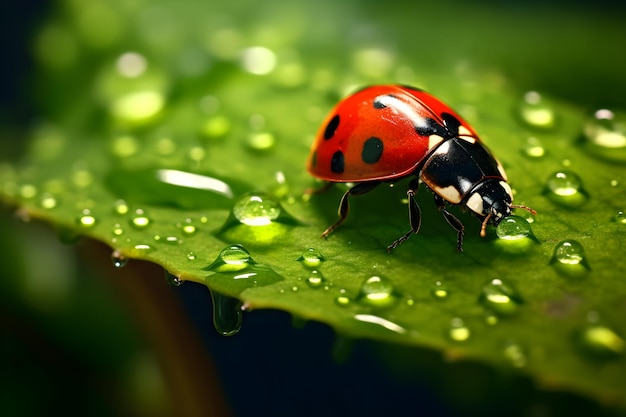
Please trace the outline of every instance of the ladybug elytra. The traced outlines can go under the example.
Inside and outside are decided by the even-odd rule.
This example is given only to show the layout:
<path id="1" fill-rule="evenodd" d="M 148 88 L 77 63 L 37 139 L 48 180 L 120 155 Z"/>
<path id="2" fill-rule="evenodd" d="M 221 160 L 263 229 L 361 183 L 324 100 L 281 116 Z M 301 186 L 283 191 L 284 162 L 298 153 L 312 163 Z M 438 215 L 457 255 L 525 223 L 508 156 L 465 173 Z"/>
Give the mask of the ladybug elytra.
<path id="1" fill-rule="evenodd" d="M 410 230 L 387 247 L 389 252 L 420 230 L 421 212 L 414 198 L 421 181 L 433 192 L 435 203 L 447 222 L 457 231 L 457 250 L 462 251 L 464 227 L 460 220 L 447 209 L 447 205 L 459 205 L 470 210 L 482 223 L 480 235 L 484 237 L 487 224 L 497 225 L 511 214 L 512 208 L 522 208 L 536 215 L 534 209 L 512 204 L 513 196 L 502 166 L 482 142 L 472 127 L 442 101 L 419 89 L 396 85 L 384 85 L 364 88 L 343 100 L 333 109 L 322 126 L 313 144 L 308 163 L 308 170 L 314 176 L 330 183 L 352 182 L 356 184 L 342 196 L 338 212 L 340 218 L 323 232 L 322 236 L 326 237 L 346 220 L 349 209 L 349 197 L 367 193 L 382 183 L 392 183 L 409 176 L 416 176 L 410 181 L 407 193 L 408 199 Z"/>

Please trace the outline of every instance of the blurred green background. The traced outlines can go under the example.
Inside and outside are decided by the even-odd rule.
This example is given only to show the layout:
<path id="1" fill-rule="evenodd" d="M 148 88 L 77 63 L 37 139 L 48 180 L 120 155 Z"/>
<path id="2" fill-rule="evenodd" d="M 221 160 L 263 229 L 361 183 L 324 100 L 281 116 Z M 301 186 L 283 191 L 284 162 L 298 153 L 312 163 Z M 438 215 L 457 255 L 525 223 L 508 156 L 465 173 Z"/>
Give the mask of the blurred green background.
<path id="1" fill-rule="evenodd" d="M 1 324 L 3 332 L 0 389 L 0 414 L 18 416 L 61 414 L 161 416 L 174 415 L 302 415 L 494 415 L 547 416 L 577 413 L 593 415 L 621 413 L 583 397 L 537 389 L 531 380 L 470 363 L 446 363 L 435 353 L 423 350 L 415 361 L 414 351 L 377 343 L 337 338 L 328 327 L 315 323 L 293 323 L 289 314 L 266 310 L 248 314 L 243 329 L 236 337 L 225 339 L 212 329 L 209 292 L 194 283 L 168 288 L 159 267 L 134 261 L 121 270 L 111 266 L 107 249 L 95 243 L 68 236 L 36 223 L 22 224 L 12 208 L 5 208 L 0 219 Z M 191 100 L 207 83 L 203 75 L 210 71 L 212 84 L 228 81 L 240 64 L 239 52 L 253 45 L 267 45 L 294 64 L 269 82 L 293 95 L 319 85 L 336 84 L 336 96 L 353 84 L 386 78 L 389 82 L 420 81 L 420 70 L 454 81 L 477 72 L 489 73 L 520 94 L 531 89 L 590 111 L 600 107 L 626 110 L 625 6 L 620 2 L 478 1 L 474 2 L 346 1 L 233 1 L 222 5 L 207 2 L 94 1 L 6 2 L 0 7 L 0 26 L 4 57 L 0 75 L 0 160 L 14 161 L 21 157 L 26 141 L 43 121 L 84 135 L 121 130 L 102 115 L 124 85 L 99 71 L 123 52 L 141 50 L 152 62 L 146 83 L 177 101 Z M 319 67 L 331 74 L 328 79 L 308 77 Z M 413 366 L 404 369 L 402 355 L 412 355 Z M 251 90 L 264 82 L 258 80 L 241 87 Z M 132 115 L 123 121 L 133 124 Z"/>

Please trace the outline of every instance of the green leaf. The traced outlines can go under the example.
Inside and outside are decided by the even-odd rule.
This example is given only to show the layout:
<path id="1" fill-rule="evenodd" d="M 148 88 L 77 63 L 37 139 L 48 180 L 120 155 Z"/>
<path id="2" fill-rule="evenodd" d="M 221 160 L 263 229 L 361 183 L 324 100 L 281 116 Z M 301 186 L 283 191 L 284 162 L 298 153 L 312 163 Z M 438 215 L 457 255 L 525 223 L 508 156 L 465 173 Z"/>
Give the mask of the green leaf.
<path id="1" fill-rule="evenodd" d="M 110 245 L 117 265 L 129 258 L 146 259 L 163 266 L 175 279 L 203 283 L 213 291 L 218 329 L 227 335 L 236 332 L 241 320 L 239 309 L 279 308 L 303 319 L 322 321 L 346 336 L 375 339 L 440 350 L 451 358 L 469 358 L 529 375 L 547 386 L 581 393 L 624 407 L 626 285 L 620 273 L 625 270 L 625 117 L 620 112 L 594 114 L 574 102 L 535 92 L 524 93 L 523 83 L 510 79 L 503 69 L 520 59 L 497 58 L 488 48 L 478 54 L 500 69 L 494 71 L 454 53 L 448 46 L 461 32 L 426 37 L 427 32 L 441 34 L 440 20 L 423 21 L 410 37 L 409 14 L 382 13 L 371 38 L 363 21 L 379 12 L 372 4 L 353 14 L 356 3 L 324 3 L 319 7 L 280 2 L 249 5 L 260 17 L 251 20 L 227 4 L 219 15 L 209 6 L 187 1 L 174 8 L 160 1 L 149 18 L 137 20 L 131 7 L 109 10 L 115 30 L 70 23 L 79 11 L 70 1 L 63 13 L 47 22 L 36 41 L 35 51 L 41 64 L 39 97 L 45 121 L 34 128 L 24 158 L 0 165 L 0 198 L 26 218 L 40 218 L 54 225 L 65 240 L 84 235 Z M 422 231 L 388 255 L 386 246 L 407 231 L 406 180 L 353 199 L 349 219 L 325 241 L 319 234 L 336 220 L 336 209 L 345 185 L 314 195 L 306 190 L 323 186 L 306 174 L 305 163 L 313 137 L 327 112 L 341 97 L 363 84 L 398 82 L 423 87 L 449 103 L 470 121 L 507 171 L 517 202 L 537 210 L 536 219 L 519 209 L 517 223 L 479 237 L 480 224 L 467 213 L 451 209 L 466 225 L 464 253 L 456 253 L 456 233 L 447 225 L 424 188 L 417 197 L 423 213 Z M 470 39 L 496 48 L 522 35 L 497 19 L 498 12 L 484 9 L 487 26 L 471 25 L 478 31 Z M 554 34 L 560 24 L 547 13 L 532 36 Z M 560 51 L 567 57 L 579 54 L 575 40 Z M 310 15 L 325 22 L 325 28 L 311 31 Z M 558 67 L 565 72 L 574 60 L 564 60 Z M 49 42 L 61 49 L 54 55 L 45 46 Z M 520 54 L 531 55 L 530 47 L 521 46 Z"/>

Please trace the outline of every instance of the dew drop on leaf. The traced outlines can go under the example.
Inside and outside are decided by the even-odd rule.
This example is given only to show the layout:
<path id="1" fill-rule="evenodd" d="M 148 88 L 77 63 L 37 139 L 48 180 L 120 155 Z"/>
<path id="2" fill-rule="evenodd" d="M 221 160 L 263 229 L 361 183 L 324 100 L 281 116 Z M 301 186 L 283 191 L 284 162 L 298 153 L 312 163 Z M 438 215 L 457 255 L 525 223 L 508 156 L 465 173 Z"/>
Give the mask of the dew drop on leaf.
<path id="1" fill-rule="evenodd" d="M 172 274 L 166 270 L 164 270 L 166 282 L 171 286 L 177 287 L 183 284 L 185 280 L 182 280 L 178 277 Z"/>
<path id="2" fill-rule="evenodd" d="M 271 224 L 271 222 L 277 219 L 281 213 L 281 208 L 279 203 L 271 197 L 261 193 L 252 193 L 244 196 L 237 201 L 233 208 L 233 214 L 237 220 L 243 224 L 250 226 L 265 226 Z"/>
<path id="3" fill-rule="evenodd" d="M 316 270 L 312 270 L 311 272 L 310 270 L 308 277 L 306 278 L 306 282 L 308 286 L 315 289 L 324 287 L 327 285 L 327 281 L 320 271 Z"/>
<path id="4" fill-rule="evenodd" d="M 390 280 L 384 277 L 378 276 L 372 276 L 364 281 L 360 289 L 357 299 L 360 302 L 375 307 L 388 307 L 394 304 L 398 299 L 399 295 Z"/>
<path id="5" fill-rule="evenodd" d="M 445 285 L 440 281 L 436 281 L 431 287 L 430 294 L 437 300 L 442 300 L 446 299 L 449 295 L 449 291 Z"/>
<path id="6" fill-rule="evenodd" d="M 584 189 L 582 181 L 578 174 L 568 170 L 562 170 L 554 173 L 548 178 L 547 185 L 547 194 L 551 201 L 558 204 L 573 208 L 579 207 L 585 203 L 587 199 L 587 194 Z"/>
<path id="7" fill-rule="evenodd" d="M 626 162 L 626 117 L 622 114 L 618 114 L 608 109 L 598 109 L 586 124 L 583 131 L 583 135 L 585 142 L 585 149 L 594 155 L 609 161 L 616 162 Z"/>
<path id="8" fill-rule="evenodd" d="M 457 342 L 464 342 L 468 340 L 471 336 L 471 332 L 469 328 L 465 325 L 464 321 L 460 318 L 455 318 L 451 320 L 449 329 L 447 330 L 447 334 L 450 340 Z"/>
<path id="9" fill-rule="evenodd" d="M 522 217 L 514 215 L 511 215 L 502 220 L 496 228 L 497 237 L 503 240 L 520 240 L 532 236 L 532 230 L 530 225 L 526 219 Z"/>
<path id="10" fill-rule="evenodd" d="M 521 297 L 515 288 L 500 279 L 493 279 L 485 284 L 482 289 L 479 298 L 479 300 L 484 307 L 499 315 L 510 315 L 516 313 L 519 306 L 523 301 Z"/>
<path id="11" fill-rule="evenodd" d="M 325 259 L 321 252 L 314 248 L 310 248 L 302 253 L 302 255 L 296 260 L 302 262 L 303 265 L 310 268 L 317 268 Z"/>
<path id="12" fill-rule="evenodd" d="M 137 229 L 144 229 L 150 225 L 151 221 L 149 217 L 146 214 L 143 209 L 137 209 L 134 214 L 130 221 L 132 226 Z"/>
<path id="13" fill-rule="evenodd" d="M 524 95 L 523 99 L 518 108 L 519 116 L 524 123 L 532 127 L 540 129 L 549 129 L 554 127 L 556 116 L 553 108 L 537 91 L 529 91 Z"/>
<path id="14" fill-rule="evenodd" d="M 524 146 L 523 151 L 524 155 L 530 158 L 542 158 L 545 154 L 545 149 L 542 144 L 540 140 L 535 137 L 531 136 L 527 140 Z"/>
<path id="15" fill-rule="evenodd" d="M 81 216 L 77 219 L 78 223 L 81 227 L 86 229 L 91 228 L 97 223 L 97 221 L 95 217 L 94 217 L 89 209 L 86 209 L 82 211 Z"/>

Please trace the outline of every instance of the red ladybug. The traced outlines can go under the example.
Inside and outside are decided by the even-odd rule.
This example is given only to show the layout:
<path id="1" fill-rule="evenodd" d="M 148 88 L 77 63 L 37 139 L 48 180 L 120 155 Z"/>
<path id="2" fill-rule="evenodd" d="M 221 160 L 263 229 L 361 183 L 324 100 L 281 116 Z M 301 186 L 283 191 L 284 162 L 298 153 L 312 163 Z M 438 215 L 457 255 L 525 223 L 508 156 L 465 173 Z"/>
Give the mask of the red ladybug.
<path id="1" fill-rule="evenodd" d="M 334 108 L 322 126 L 313 145 L 308 162 L 308 170 L 314 176 L 332 183 L 341 182 L 355 182 L 354 186 L 343 195 L 339 207 L 339 219 L 323 232 L 325 238 L 346 219 L 349 209 L 348 197 L 367 193 L 382 183 L 392 183 L 408 176 L 416 176 L 410 181 L 408 191 L 410 230 L 387 247 L 389 252 L 420 230 L 421 212 L 414 198 L 421 181 L 434 193 L 435 203 L 448 223 L 457 231 L 457 250 L 462 251 L 464 226 L 458 218 L 448 211 L 446 204 L 459 205 L 470 210 L 482 223 L 480 235 L 484 237 L 487 224 L 498 225 L 502 219 L 511 215 L 511 208 L 520 208 L 536 214 L 534 210 L 524 206 L 512 205 L 513 195 L 502 166 L 481 141 L 474 129 L 449 107 L 438 99 L 420 89 L 396 85 L 384 85 L 364 88 L 343 100 Z"/>

